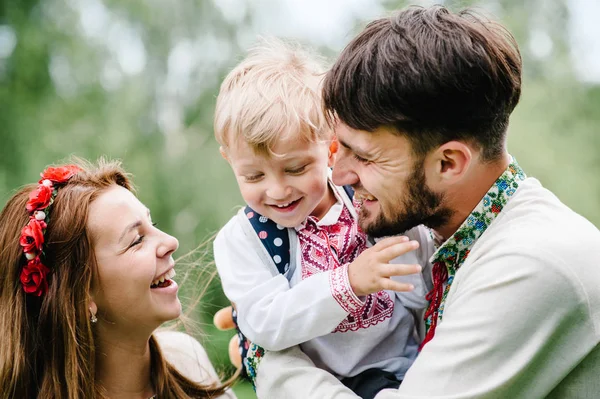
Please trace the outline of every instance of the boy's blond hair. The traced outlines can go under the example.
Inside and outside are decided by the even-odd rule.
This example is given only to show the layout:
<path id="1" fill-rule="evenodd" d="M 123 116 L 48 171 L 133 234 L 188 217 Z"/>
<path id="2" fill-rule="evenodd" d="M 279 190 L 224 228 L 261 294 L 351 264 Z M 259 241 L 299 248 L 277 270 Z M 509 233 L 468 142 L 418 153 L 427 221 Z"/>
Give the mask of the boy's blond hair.
<path id="1" fill-rule="evenodd" d="M 259 43 L 249 50 L 247 57 L 228 74 L 221 86 L 216 105 L 214 127 L 216 139 L 226 152 L 236 141 L 241 140 L 247 143 L 258 153 L 272 155 L 272 148 L 279 139 L 297 139 L 311 142 L 330 139 L 333 133 L 322 110 L 321 85 L 325 70 L 322 60 L 295 44 L 287 43 L 275 38 L 262 38 Z"/>

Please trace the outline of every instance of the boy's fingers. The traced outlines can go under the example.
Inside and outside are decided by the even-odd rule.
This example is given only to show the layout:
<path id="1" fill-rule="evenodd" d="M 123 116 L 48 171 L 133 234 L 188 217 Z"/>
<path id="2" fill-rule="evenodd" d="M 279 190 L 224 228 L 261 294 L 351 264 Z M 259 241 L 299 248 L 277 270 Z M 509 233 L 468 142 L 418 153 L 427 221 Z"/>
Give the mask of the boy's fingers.
<path id="1" fill-rule="evenodd" d="M 381 268 L 381 277 L 388 278 L 392 276 L 401 276 L 418 273 L 422 272 L 422 267 L 417 264 L 384 264 Z"/>
<path id="2" fill-rule="evenodd" d="M 391 245 L 378 252 L 378 256 L 377 259 L 382 263 L 388 263 L 392 260 L 399 256 L 416 249 L 419 247 L 419 243 L 413 240 L 413 241 L 402 242 Z"/>
<path id="3" fill-rule="evenodd" d="M 381 240 L 376 243 L 372 248 L 372 249 L 377 251 L 381 251 L 393 245 L 409 241 L 408 237 L 404 236 L 396 236 L 392 237 L 388 237 Z"/>
<path id="4" fill-rule="evenodd" d="M 381 282 L 381 285 L 384 290 L 390 290 L 400 292 L 404 292 L 411 291 L 415 288 L 412 284 L 402 283 L 398 281 L 393 280 L 389 278 L 383 278 Z"/>

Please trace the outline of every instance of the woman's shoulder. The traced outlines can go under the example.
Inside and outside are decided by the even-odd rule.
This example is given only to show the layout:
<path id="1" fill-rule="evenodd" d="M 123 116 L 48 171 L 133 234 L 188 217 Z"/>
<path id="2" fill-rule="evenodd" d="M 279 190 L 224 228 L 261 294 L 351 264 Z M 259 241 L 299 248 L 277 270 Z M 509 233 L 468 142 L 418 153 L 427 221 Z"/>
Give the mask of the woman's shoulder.
<path id="1" fill-rule="evenodd" d="M 195 382 L 202 384 L 209 384 L 221 381 L 215 370 L 203 346 L 194 338 L 186 333 L 169 330 L 158 330 L 154 335 L 165 359 L 186 377 Z M 218 399 L 236 399 L 235 395 L 230 388 Z"/>
<path id="2" fill-rule="evenodd" d="M 185 376 L 196 382 L 206 384 L 220 380 L 207 355 L 205 350 L 199 342 L 191 336 L 183 332 L 164 330 L 159 330 L 154 334 L 162 353 L 166 360 Z"/>

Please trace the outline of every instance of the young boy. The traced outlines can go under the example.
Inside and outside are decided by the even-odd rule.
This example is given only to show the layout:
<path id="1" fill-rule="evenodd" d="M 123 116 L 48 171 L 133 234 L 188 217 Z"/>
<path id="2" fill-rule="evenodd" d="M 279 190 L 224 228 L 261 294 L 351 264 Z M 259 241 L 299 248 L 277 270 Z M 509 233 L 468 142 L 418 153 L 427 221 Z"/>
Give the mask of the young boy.
<path id="1" fill-rule="evenodd" d="M 365 235 L 358 227 L 356 210 L 344 189 L 333 185 L 329 177 L 337 146 L 331 127 L 321 109 L 320 84 L 324 69 L 318 60 L 299 48 L 289 46 L 276 39 L 270 39 L 253 48 L 246 59 L 229 73 L 222 84 L 217 100 L 214 128 L 223 156 L 231 165 L 248 208 L 243 209 L 222 228 L 214 243 L 215 260 L 225 294 L 236 306 L 239 328 L 250 341 L 268 350 L 279 350 L 300 344 L 302 349 L 317 365 L 336 375 L 363 397 L 372 397 L 382 388 L 397 387 L 417 354 L 414 317 L 407 308 L 419 309 L 425 306 L 424 293 L 426 289 L 419 274 L 408 283 L 388 278 L 396 274 L 417 273 L 427 262 L 433 248 L 426 245 L 415 251 L 419 245 L 405 237 L 386 238 L 370 248 Z M 282 239 L 259 227 L 271 219 L 280 231 L 286 229 L 289 246 L 280 254 L 269 253 L 264 246 L 284 247 Z M 405 291 L 417 288 L 403 298 L 384 288 Z M 422 242 L 429 243 L 428 237 L 416 237 L 421 232 L 416 230 L 407 233 Z M 402 257 L 389 264 L 398 254 Z"/>

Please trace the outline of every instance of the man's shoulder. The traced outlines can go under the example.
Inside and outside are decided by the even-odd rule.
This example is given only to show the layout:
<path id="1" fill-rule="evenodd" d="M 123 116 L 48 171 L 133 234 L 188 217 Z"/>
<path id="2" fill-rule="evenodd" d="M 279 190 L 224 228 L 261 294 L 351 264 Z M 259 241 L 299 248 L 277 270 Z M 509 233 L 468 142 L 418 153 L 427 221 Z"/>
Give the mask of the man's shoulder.
<path id="1" fill-rule="evenodd" d="M 590 222 L 569 208 L 550 192 L 534 180 L 526 181 L 479 239 L 473 248 L 465 265 L 469 274 L 477 275 L 486 280 L 498 279 L 499 274 L 515 276 L 515 281 L 520 280 L 522 288 L 532 284 L 538 289 L 566 296 L 572 295 L 593 307 L 600 306 L 600 292 L 597 288 L 600 284 L 600 231 Z M 596 320 L 600 322 L 600 313 L 594 311 Z"/>
<path id="2" fill-rule="evenodd" d="M 552 192 L 544 188 L 536 179 L 528 178 L 517 191 L 482 237 L 482 241 L 496 242 L 504 248 L 527 246 L 529 253 L 541 252 L 545 253 L 550 252 L 555 255 L 571 257 L 576 253 L 590 253 L 591 256 L 600 255 L 600 231 L 592 223 L 560 201 Z"/>

